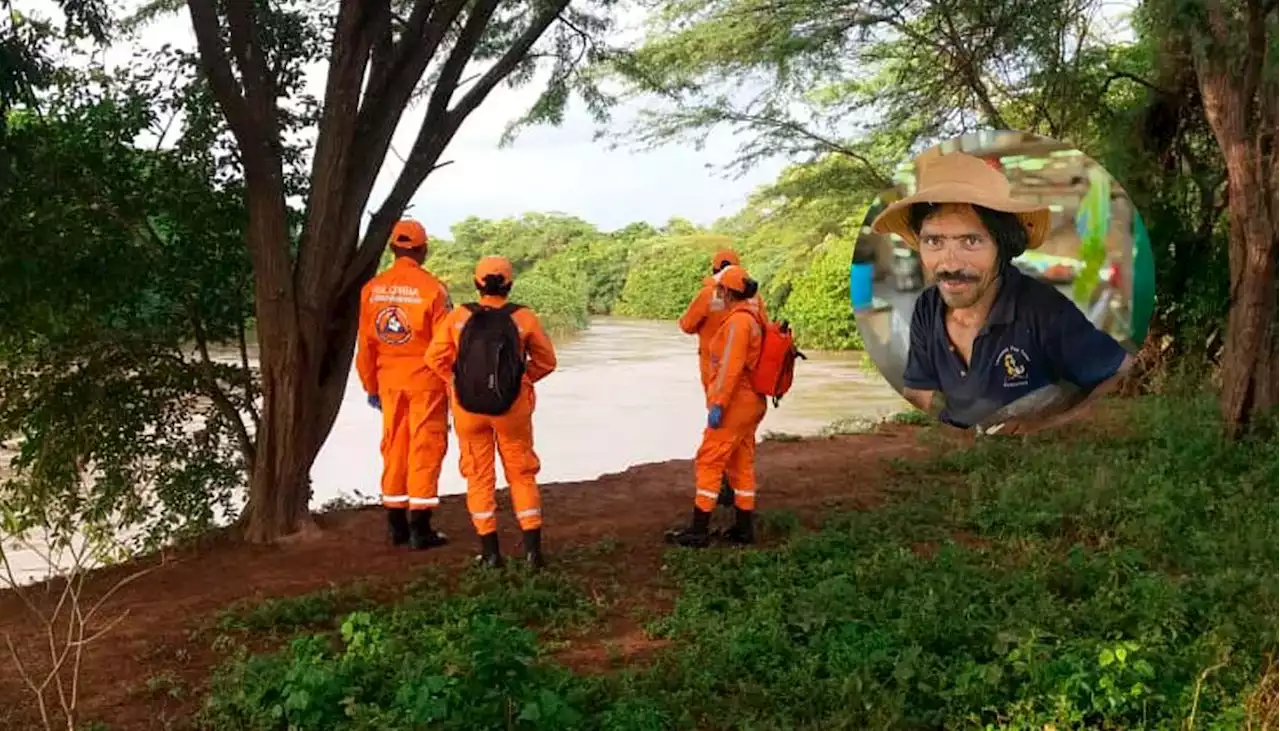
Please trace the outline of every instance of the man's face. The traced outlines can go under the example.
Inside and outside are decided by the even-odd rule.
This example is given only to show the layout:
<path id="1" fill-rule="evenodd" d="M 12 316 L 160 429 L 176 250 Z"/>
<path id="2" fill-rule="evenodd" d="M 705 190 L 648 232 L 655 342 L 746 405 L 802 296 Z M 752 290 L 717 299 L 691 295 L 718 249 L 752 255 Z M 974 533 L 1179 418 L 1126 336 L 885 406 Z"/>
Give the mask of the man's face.
<path id="1" fill-rule="evenodd" d="M 923 222 L 919 236 L 919 250 L 923 270 L 931 281 L 935 281 L 946 305 L 954 309 L 963 309 L 974 306 L 994 284 L 998 269 L 998 247 L 975 212 L 969 205 L 947 204 Z"/>

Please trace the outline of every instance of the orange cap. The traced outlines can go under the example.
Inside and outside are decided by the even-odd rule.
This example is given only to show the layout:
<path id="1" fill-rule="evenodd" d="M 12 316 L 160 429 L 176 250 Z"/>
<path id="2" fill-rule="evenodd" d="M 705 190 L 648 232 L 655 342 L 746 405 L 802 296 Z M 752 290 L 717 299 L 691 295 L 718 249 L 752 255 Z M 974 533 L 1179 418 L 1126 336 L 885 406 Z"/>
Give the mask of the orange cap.
<path id="1" fill-rule="evenodd" d="M 418 221 L 410 219 L 402 219 L 396 223 L 389 239 L 389 244 L 398 248 L 407 249 L 414 249 L 425 247 L 428 239 L 424 227 Z"/>
<path id="2" fill-rule="evenodd" d="M 507 258 L 500 256 L 485 256 L 477 263 L 474 274 L 474 278 L 477 283 L 483 283 L 486 277 L 495 274 L 501 276 L 504 284 L 510 284 L 513 280 L 513 272 L 511 264 Z"/>
<path id="3" fill-rule="evenodd" d="M 731 265 L 721 270 L 715 277 L 716 283 L 732 291 L 739 293 L 745 293 L 747 288 L 748 274 L 744 268 L 738 265 Z"/>
<path id="4" fill-rule="evenodd" d="M 722 249 L 715 252 L 712 261 L 712 267 L 714 271 L 726 262 L 731 266 L 740 266 L 741 264 L 739 257 L 732 249 Z"/>

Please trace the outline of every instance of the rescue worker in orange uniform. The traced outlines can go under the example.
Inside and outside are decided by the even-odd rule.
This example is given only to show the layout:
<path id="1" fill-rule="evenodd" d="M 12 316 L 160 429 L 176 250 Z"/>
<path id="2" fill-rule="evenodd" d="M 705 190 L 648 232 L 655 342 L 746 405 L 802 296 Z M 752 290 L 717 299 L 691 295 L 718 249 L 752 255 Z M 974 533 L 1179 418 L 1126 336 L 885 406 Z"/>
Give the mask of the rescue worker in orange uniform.
<path id="1" fill-rule="evenodd" d="M 721 269 L 714 278 L 718 296 L 724 300 L 727 314 L 711 340 L 709 348 L 711 375 L 707 390 L 708 417 L 701 444 L 695 457 L 695 505 L 691 526 L 667 536 L 675 544 L 690 547 L 706 547 L 709 543 L 708 525 L 716 503 L 722 475 L 727 475 L 734 494 L 735 523 L 725 536 L 735 543 L 748 544 L 754 541 L 754 519 L 756 488 L 755 466 L 756 432 L 766 412 L 766 397 L 756 392 L 750 382 L 750 372 L 759 358 L 764 333 L 757 307 L 751 300 L 757 296 L 758 285 L 741 266 L 731 265 Z"/>
<path id="2" fill-rule="evenodd" d="M 711 274 L 678 321 L 679 328 L 687 334 L 697 335 L 700 374 L 704 395 L 708 395 L 708 388 L 712 378 L 711 345 L 713 339 L 730 311 L 723 297 L 718 295 L 714 276 L 728 266 L 742 266 L 739 257 L 733 249 L 722 249 L 715 252 L 712 259 Z M 718 504 L 731 507 L 735 502 L 730 481 L 726 475 L 721 482 Z M 757 293 L 746 301 L 757 308 L 763 318 L 767 316 L 762 298 Z"/>
<path id="3" fill-rule="evenodd" d="M 460 450 L 460 470 L 467 482 L 467 506 L 481 543 L 481 561 L 496 568 L 502 564 L 497 528 L 495 489 L 495 447 L 509 485 L 513 507 L 523 535 L 526 560 L 536 568 L 544 564 L 541 547 L 542 521 L 540 492 L 535 478 L 541 467 L 533 446 L 532 419 L 536 398 L 533 385 L 554 371 L 557 362 L 554 347 L 534 311 L 507 302 L 514 281 L 511 263 L 504 257 L 488 256 L 479 260 L 473 276 L 479 299 L 455 310 L 442 324 L 425 356 L 429 367 L 441 378 L 449 382 L 454 423 Z M 484 405 L 469 409 L 467 403 Z"/>
<path id="4" fill-rule="evenodd" d="M 427 235 L 421 223 L 408 219 L 397 222 L 388 243 L 396 257 L 391 267 L 368 282 L 362 289 L 356 361 L 357 372 L 370 406 L 381 411 L 383 417 L 381 490 L 391 543 L 421 550 L 448 543 L 446 537 L 431 527 L 432 511 L 439 506 L 438 483 L 448 444 L 447 384 L 427 368 L 423 358 L 434 334 L 453 307 L 443 282 L 421 267 L 427 256 Z"/>

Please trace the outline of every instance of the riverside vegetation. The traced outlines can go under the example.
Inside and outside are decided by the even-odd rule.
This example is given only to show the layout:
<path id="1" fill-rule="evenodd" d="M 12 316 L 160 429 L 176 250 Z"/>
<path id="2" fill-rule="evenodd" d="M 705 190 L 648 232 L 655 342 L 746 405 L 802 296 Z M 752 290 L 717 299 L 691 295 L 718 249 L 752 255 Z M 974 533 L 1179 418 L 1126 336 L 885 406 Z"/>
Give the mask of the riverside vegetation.
<path id="1" fill-rule="evenodd" d="M 647 661 L 605 673 L 579 674 L 557 661 L 557 640 L 600 631 L 601 609 L 578 580 L 594 564 L 625 559 L 609 546 L 567 554 L 560 571 L 547 575 L 467 573 L 452 591 L 439 573 L 427 574 L 386 604 L 342 590 L 227 611 L 219 630 L 228 658 L 214 678 L 200 716 L 200 727 L 217 731 L 298 728 L 357 729 L 739 729 L 898 728 L 1081 729 L 1269 728 L 1275 721 L 1277 447 L 1274 439 L 1222 440 L 1210 398 L 1150 397 L 1121 404 L 1103 423 L 1060 440 L 992 441 L 926 461 L 897 464 L 889 503 L 875 511 L 833 513 L 815 531 L 801 530 L 792 515 L 765 516 L 771 546 L 757 551 L 670 552 L 661 582 L 676 590 L 674 606 L 644 616 L 649 634 L 667 642 Z M 273 634 L 279 650 L 256 654 L 242 648 L 261 641 L 263 631 Z M 642 594 L 643 587 L 627 586 L 617 602 Z"/>

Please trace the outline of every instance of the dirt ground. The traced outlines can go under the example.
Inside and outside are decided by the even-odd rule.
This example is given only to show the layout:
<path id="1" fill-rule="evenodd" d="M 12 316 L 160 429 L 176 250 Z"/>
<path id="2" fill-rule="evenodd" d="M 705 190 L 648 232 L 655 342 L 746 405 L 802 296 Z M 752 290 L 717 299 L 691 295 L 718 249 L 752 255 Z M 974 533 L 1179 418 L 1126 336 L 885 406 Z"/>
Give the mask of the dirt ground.
<path id="1" fill-rule="evenodd" d="M 135 562 L 95 573 L 87 584 L 86 595 L 97 595 L 145 565 L 154 569 L 116 592 L 102 607 L 95 628 L 128 614 L 84 652 L 78 691 L 79 718 L 104 722 L 111 730 L 183 728 L 172 721 L 189 715 L 199 703 L 201 686 L 222 657 L 191 634 L 219 610 L 241 600 L 291 596 L 356 581 L 388 586 L 410 579 L 426 564 L 462 565 L 478 548 L 461 496 L 445 498 L 436 523 L 451 539 L 450 546 L 414 554 L 386 544 L 383 516 L 377 508 L 329 513 L 318 518 L 322 530 L 314 536 L 273 547 L 246 546 L 220 540 Z M 551 485 L 544 487 L 545 547 L 554 566 L 555 552 L 611 539 L 620 547 L 613 555 L 626 557 L 623 569 L 612 565 L 608 579 L 657 608 L 672 600 L 660 587 L 663 530 L 685 522 L 692 503 L 692 465 L 683 460 L 640 466 L 588 482 Z M 797 441 L 769 441 L 761 444 L 758 461 L 760 510 L 792 510 L 806 523 L 833 509 L 867 509 L 881 500 L 885 459 L 921 456 L 929 451 L 910 427 L 884 426 L 875 434 Z M 557 651 L 561 660 L 583 672 L 602 671 L 622 658 L 641 659 L 657 646 L 643 634 L 631 608 L 607 619 L 608 633 L 571 642 Z M 50 654 L 44 629 L 12 592 L 0 594 L 0 637 L 8 636 L 21 656 L 37 663 Z M 0 649 L 0 726 L 10 730 L 44 727 L 6 647 Z M 502 492 L 502 542 L 507 555 L 519 555 L 519 534 Z M 139 691 L 154 677 L 179 677 L 192 692 L 182 695 Z M 28 598 L 58 597 L 60 585 L 26 588 Z"/>

